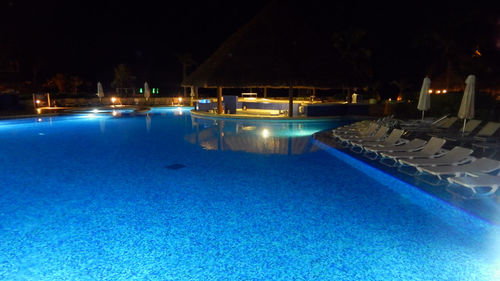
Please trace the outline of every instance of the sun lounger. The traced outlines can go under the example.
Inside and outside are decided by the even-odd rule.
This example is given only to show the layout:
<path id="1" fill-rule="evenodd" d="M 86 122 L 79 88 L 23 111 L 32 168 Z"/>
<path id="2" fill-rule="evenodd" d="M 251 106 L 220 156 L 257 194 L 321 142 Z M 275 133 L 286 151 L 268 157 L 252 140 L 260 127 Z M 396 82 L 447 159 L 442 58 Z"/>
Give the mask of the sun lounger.
<path id="1" fill-rule="evenodd" d="M 475 158 L 469 156 L 473 153 L 472 149 L 457 146 L 447 152 L 442 156 L 433 158 L 406 159 L 399 159 L 398 162 L 402 165 L 406 165 L 415 167 L 420 166 L 427 166 L 450 165 L 458 165 L 462 163 L 469 162 Z"/>
<path id="2" fill-rule="evenodd" d="M 417 151 L 409 151 L 387 152 L 380 152 L 381 158 L 380 163 L 384 164 L 388 166 L 394 166 L 399 162 L 396 162 L 400 159 L 428 158 L 431 158 L 441 156 L 444 152 L 442 151 L 442 147 L 446 141 L 446 140 L 440 138 L 432 137 L 425 145 L 421 150 Z M 391 160 L 393 161 L 386 161 Z"/>
<path id="3" fill-rule="evenodd" d="M 379 126 L 374 122 L 363 122 L 362 124 L 360 121 L 358 126 L 357 123 L 354 125 L 347 127 L 343 127 L 337 128 L 332 131 L 332 135 L 335 137 L 345 135 L 353 134 L 357 134 L 365 130 L 370 127 L 374 127 L 376 128 Z"/>
<path id="4" fill-rule="evenodd" d="M 379 126 L 378 124 L 374 123 L 372 123 L 366 128 L 362 130 L 353 132 L 354 133 L 348 133 L 344 134 L 336 135 L 337 140 L 341 141 L 342 142 L 350 139 L 361 138 L 367 137 L 372 135 L 376 131 Z"/>
<path id="5" fill-rule="evenodd" d="M 332 130 L 332 133 L 335 134 L 339 134 L 356 131 L 367 127 L 373 121 L 364 120 L 362 121 L 360 121 L 336 128 Z"/>
<path id="6" fill-rule="evenodd" d="M 448 117 L 448 115 L 444 115 L 439 118 L 432 120 L 434 119 L 429 119 L 427 118 L 423 120 L 421 119 L 416 119 L 404 121 L 400 121 L 399 124 L 402 127 L 410 127 L 408 128 L 414 127 L 412 128 L 418 127 L 422 127 L 435 126 L 441 122 Z"/>
<path id="7" fill-rule="evenodd" d="M 343 146 L 346 147 L 352 142 L 356 142 L 361 143 L 364 141 L 374 141 L 378 140 L 381 141 L 386 135 L 389 128 L 385 126 L 380 126 L 373 135 L 365 137 L 360 137 L 354 136 L 353 138 L 345 139 L 343 141 Z M 344 138 L 340 137 L 341 141 Z"/>
<path id="8" fill-rule="evenodd" d="M 441 179 L 448 176 L 456 176 L 456 177 L 469 173 L 473 174 L 476 173 L 489 173 L 500 169 L 500 161 L 484 157 L 463 165 L 434 166 L 426 167 L 417 167 L 417 170 L 422 173 L 427 173 L 435 176 Z"/>
<path id="9" fill-rule="evenodd" d="M 461 128 L 454 132 L 451 132 L 431 134 L 433 136 L 437 136 L 445 139 L 449 141 L 457 141 L 462 140 L 466 137 L 470 135 L 479 125 L 482 121 L 473 119 L 467 122 L 464 128 Z"/>
<path id="10" fill-rule="evenodd" d="M 402 144 L 403 142 L 407 142 L 407 140 L 400 139 L 404 131 L 400 129 L 393 129 L 389 135 L 387 137 L 380 140 L 374 141 L 362 141 L 364 140 L 356 141 L 357 140 L 351 141 L 352 146 L 351 149 L 353 152 L 360 153 L 362 152 L 364 148 L 369 147 L 380 146 L 384 147 L 385 146 L 391 146 L 399 144 Z"/>
<path id="11" fill-rule="evenodd" d="M 407 130 L 423 132 L 426 132 L 438 129 L 446 129 L 452 126 L 458 119 L 459 118 L 454 116 L 452 117 L 443 116 L 443 117 L 429 124 L 423 123 L 419 125 L 415 126 L 407 126 L 401 125 L 401 128 Z"/>
<path id="12" fill-rule="evenodd" d="M 485 126 L 478 131 L 472 138 L 475 141 L 486 141 L 490 140 L 493 135 L 497 132 L 500 127 L 500 123 L 494 122 L 488 122 Z"/>
<path id="13" fill-rule="evenodd" d="M 375 147 L 365 147 L 365 151 L 364 156 L 370 159 L 374 160 L 378 157 L 378 153 L 387 152 L 413 151 L 417 151 L 423 148 L 427 142 L 427 141 L 417 138 L 400 145 L 394 145 L 384 146 L 380 145 Z"/>
<path id="14" fill-rule="evenodd" d="M 451 177 L 447 179 L 451 183 L 457 184 L 470 189 L 473 193 L 474 196 L 486 196 L 494 194 L 500 186 L 500 175 L 480 174 L 475 174 L 477 175 L 472 175 L 460 177 Z"/>

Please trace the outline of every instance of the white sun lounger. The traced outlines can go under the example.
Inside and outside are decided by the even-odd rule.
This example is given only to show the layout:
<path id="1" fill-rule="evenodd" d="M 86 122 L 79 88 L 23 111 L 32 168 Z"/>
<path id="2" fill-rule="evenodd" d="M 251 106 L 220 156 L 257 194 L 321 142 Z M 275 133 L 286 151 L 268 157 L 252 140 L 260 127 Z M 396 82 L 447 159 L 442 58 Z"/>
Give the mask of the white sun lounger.
<path id="1" fill-rule="evenodd" d="M 371 121 L 365 122 L 360 121 L 351 125 L 349 125 L 332 130 L 332 135 L 336 137 L 336 136 L 340 136 L 348 134 L 357 134 L 361 132 L 371 126 L 376 125 L 376 123 Z"/>
<path id="2" fill-rule="evenodd" d="M 409 142 L 406 140 L 401 139 L 401 137 L 404 132 L 403 130 L 399 129 L 393 129 L 389 135 L 385 138 L 379 140 L 373 141 L 367 141 L 359 140 L 361 141 L 355 140 L 351 141 L 352 146 L 351 149 L 353 152 L 360 153 L 362 152 L 364 148 L 369 147 L 373 147 L 377 146 L 386 147 L 401 144 L 404 142 Z"/>
<path id="3" fill-rule="evenodd" d="M 383 140 L 383 138 L 387 136 L 387 132 L 389 128 L 385 126 L 380 126 L 373 134 L 373 135 L 365 137 L 355 137 L 343 140 L 343 146 L 346 147 L 350 145 L 352 141 L 353 142 L 361 143 L 365 141 L 374 141 L 379 140 L 379 141 Z"/>
<path id="4" fill-rule="evenodd" d="M 417 119 L 409 120 L 405 121 L 401 121 L 399 124 L 400 126 L 405 127 L 412 128 L 428 126 L 434 126 L 438 125 L 444 120 L 448 117 L 448 114 L 434 120 L 430 120 L 426 119 L 427 120 Z"/>
<path id="5" fill-rule="evenodd" d="M 457 177 L 465 174 L 466 173 L 474 174 L 477 173 L 489 173 L 500 169 L 500 161 L 484 157 L 463 165 L 432 166 L 428 167 L 424 166 L 420 167 L 416 167 L 419 172 L 423 173 L 427 173 L 435 176 L 441 179 L 447 176 L 453 176 Z"/>
<path id="6" fill-rule="evenodd" d="M 364 120 L 363 121 L 359 121 L 351 124 L 339 127 L 336 128 L 332 130 L 332 134 L 341 134 L 351 132 L 358 131 L 367 127 L 373 121 Z"/>
<path id="7" fill-rule="evenodd" d="M 420 166 L 428 166 L 451 165 L 458 165 L 462 163 L 469 162 L 476 159 L 470 156 L 473 152 L 472 149 L 456 146 L 448 152 L 446 152 L 443 156 L 432 158 L 405 159 L 399 159 L 398 162 L 402 165 L 406 165 L 415 167 Z"/>
<path id="8" fill-rule="evenodd" d="M 452 177 L 448 178 L 449 183 L 454 183 L 468 188 L 472 191 L 475 196 L 486 196 L 494 194 L 500 186 L 500 175 L 480 174 L 475 174 L 477 175 L 472 175 L 460 177 Z M 483 188 L 490 188 L 486 191 L 481 190 Z"/>
<path id="9" fill-rule="evenodd" d="M 485 126 L 478 131 L 472 138 L 473 140 L 478 141 L 488 141 L 500 128 L 500 123 L 494 122 L 488 122 Z"/>
<path id="10" fill-rule="evenodd" d="M 353 132 L 354 133 L 349 133 L 336 135 L 337 139 L 342 142 L 350 139 L 361 138 L 367 137 L 372 135 L 376 131 L 379 126 L 377 123 L 371 123 L 368 127 L 362 130 Z"/>
<path id="11" fill-rule="evenodd" d="M 400 145 L 379 146 L 373 147 L 365 147 L 365 151 L 364 156 L 370 159 L 374 160 L 378 157 L 377 153 L 388 152 L 412 151 L 417 151 L 423 148 L 427 142 L 428 141 L 426 141 L 422 139 L 416 138 L 412 140 Z"/>
<path id="12" fill-rule="evenodd" d="M 440 152 L 442 147 L 446 141 L 446 140 L 436 137 L 432 137 L 425 145 L 421 150 L 417 151 L 404 151 L 382 152 L 380 153 L 383 158 L 402 159 L 425 158 L 436 157 L 442 155 Z"/>

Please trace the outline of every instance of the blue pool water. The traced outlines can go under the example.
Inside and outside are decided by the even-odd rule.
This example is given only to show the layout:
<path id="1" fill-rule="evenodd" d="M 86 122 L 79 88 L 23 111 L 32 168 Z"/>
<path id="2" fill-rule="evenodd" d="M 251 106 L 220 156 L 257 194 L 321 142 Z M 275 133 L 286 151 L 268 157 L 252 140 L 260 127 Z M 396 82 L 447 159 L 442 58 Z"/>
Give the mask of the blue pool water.
<path id="1" fill-rule="evenodd" d="M 499 229 L 344 154 L 314 142 L 310 136 L 313 132 L 341 125 L 341 121 L 290 122 L 216 121 L 192 118 L 186 109 L 156 109 L 151 114 L 84 114 L 62 117 L 0 121 L 0 280 L 498 280 L 500 276 L 500 233 Z"/>

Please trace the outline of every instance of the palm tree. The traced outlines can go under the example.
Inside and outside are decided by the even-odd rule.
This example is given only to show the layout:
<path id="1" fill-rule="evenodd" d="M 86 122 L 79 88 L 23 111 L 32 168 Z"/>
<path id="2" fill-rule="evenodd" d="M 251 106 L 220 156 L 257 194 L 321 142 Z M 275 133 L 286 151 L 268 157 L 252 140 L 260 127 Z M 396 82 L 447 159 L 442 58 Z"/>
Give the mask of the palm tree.
<path id="1" fill-rule="evenodd" d="M 124 89 L 132 87 L 132 84 L 135 79 L 130 70 L 125 64 L 121 64 L 114 68 L 114 79 L 112 83 L 111 82 L 112 87 L 115 87 L 117 95 L 121 93 L 119 92 Z"/>
<path id="2" fill-rule="evenodd" d="M 354 29 L 352 28 L 346 31 L 334 33 L 332 37 L 333 45 L 334 48 L 346 64 L 352 67 L 355 72 L 365 77 L 370 78 L 372 75 L 372 69 L 370 61 L 371 60 L 372 52 L 371 48 L 367 45 L 367 33 L 365 30 L 358 28 Z"/>
<path id="3" fill-rule="evenodd" d="M 193 59 L 191 54 L 189 53 L 185 53 L 180 55 L 178 54 L 177 53 L 176 57 L 181 65 L 182 65 L 182 80 L 184 81 L 187 76 L 187 72 L 190 67 L 197 64 L 195 60 Z M 186 91 L 186 87 L 183 87 L 183 95 L 185 98 L 187 94 Z"/>
<path id="4" fill-rule="evenodd" d="M 73 94 L 75 94 L 75 96 L 78 92 L 78 88 L 83 84 L 83 80 L 80 77 L 76 76 L 71 76 L 69 80 L 69 82 L 71 86 Z"/>

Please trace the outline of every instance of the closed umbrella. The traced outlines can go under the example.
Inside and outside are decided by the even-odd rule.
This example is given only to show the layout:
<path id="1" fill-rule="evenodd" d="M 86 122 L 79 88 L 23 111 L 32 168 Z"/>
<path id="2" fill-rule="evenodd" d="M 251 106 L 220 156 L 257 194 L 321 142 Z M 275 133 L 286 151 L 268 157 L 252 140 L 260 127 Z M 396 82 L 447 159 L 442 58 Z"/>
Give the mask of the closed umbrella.
<path id="1" fill-rule="evenodd" d="M 144 96 L 147 102 L 149 98 L 151 96 L 151 92 L 149 88 L 149 86 L 147 82 L 145 82 L 144 85 Z"/>
<path id="2" fill-rule="evenodd" d="M 195 94 L 194 87 L 192 86 L 190 90 L 190 106 L 193 106 L 193 101 Z"/>
<path id="3" fill-rule="evenodd" d="M 101 101 L 104 96 L 103 88 L 101 83 L 99 82 L 98 81 L 97 88 L 97 95 L 99 98 L 100 103 Z"/>
<path id="4" fill-rule="evenodd" d="M 458 114 L 458 118 L 464 119 L 463 128 L 463 133 L 465 128 L 466 120 L 474 117 L 474 109 L 475 89 L 475 85 L 476 77 L 473 75 L 469 75 L 465 81 L 466 85 L 463 96 Z"/>
<path id="5" fill-rule="evenodd" d="M 422 121 L 424 118 L 424 112 L 430 109 L 430 97 L 429 90 L 431 82 L 430 78 L 429 77 L 425 77 L 423 81 L 419 97 L 419 101 L 417 107 L 418 110 L 422 111 Z"/>

